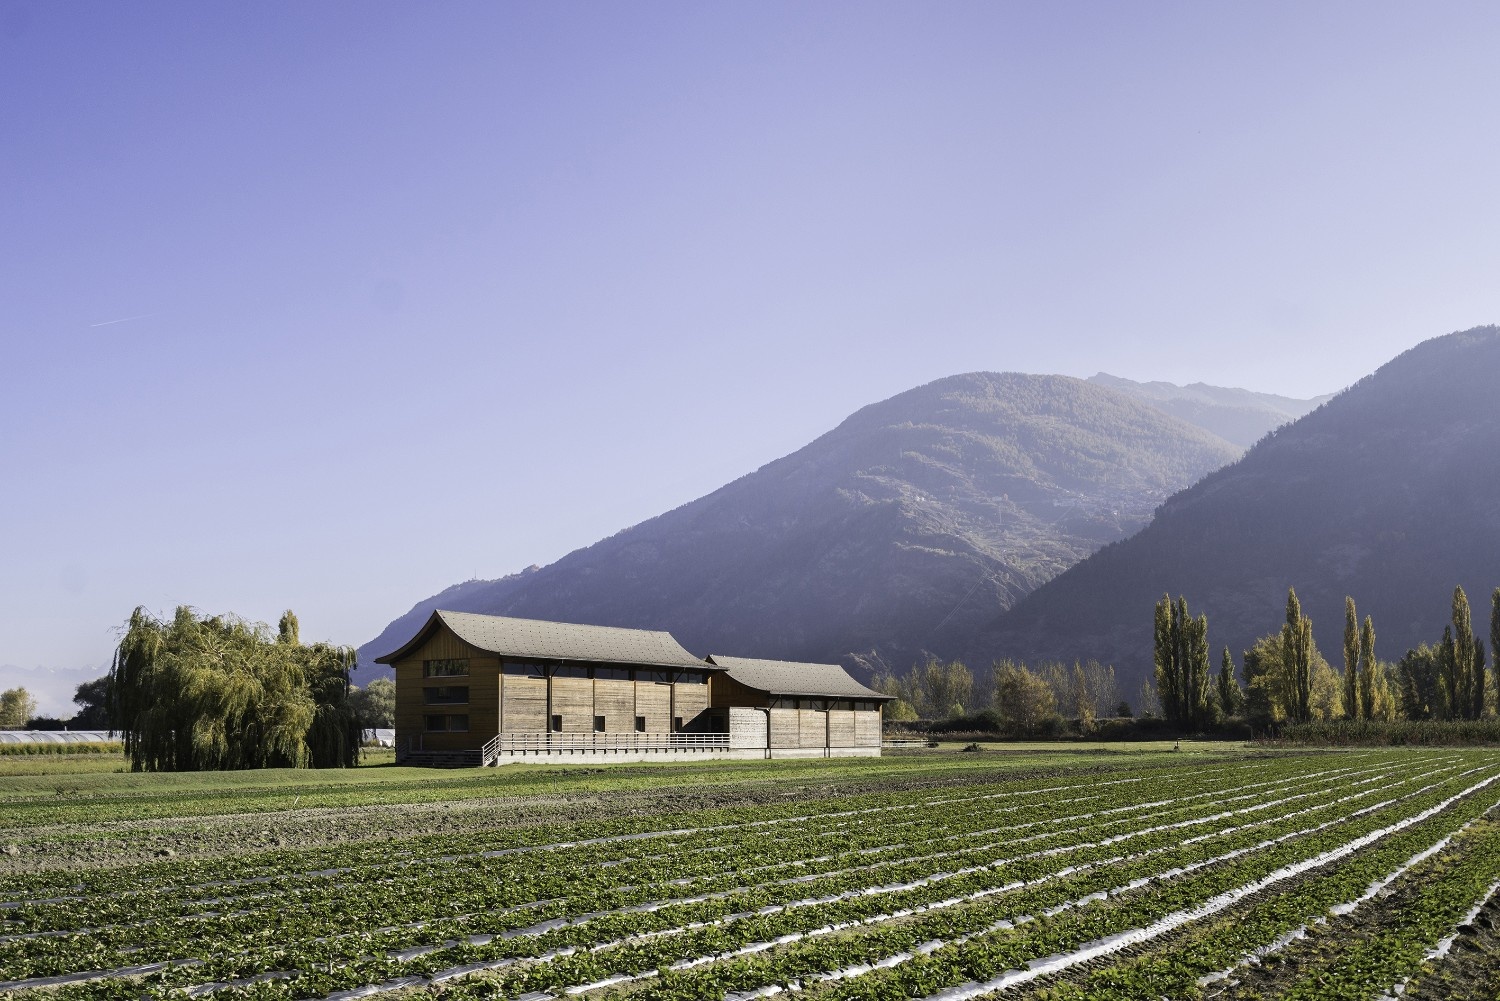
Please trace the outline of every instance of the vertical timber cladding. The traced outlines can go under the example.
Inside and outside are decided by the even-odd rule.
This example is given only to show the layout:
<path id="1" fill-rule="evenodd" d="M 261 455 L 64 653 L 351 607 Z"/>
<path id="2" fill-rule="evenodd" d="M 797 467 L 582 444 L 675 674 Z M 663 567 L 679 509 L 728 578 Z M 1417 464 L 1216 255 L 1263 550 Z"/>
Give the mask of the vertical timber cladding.
<path id="1" fill-rule="evenodd" d="M 495 731 L 500 711 L 499 686 L 500 661 L 495 655 L 471 646 L 446 629 L 438 629 L 420 646 L 392 665 L 396 674 L 397 698 L 395 723 L 399 742 L 415 737 L 414 746 L 427 750 L 466 750 L 480 748 Z M 434 661 L 463 661 L 467 663 L 468 675 L 424 677 L 424 664 Z M 430 704 L 425 689 L 468 688 L 468 701 L 450 701 Z M 444 717 L 445 730 L 429 729 L 429 718 Z"/>
<path id="2" fill-rule="evenodd" d="M 683 730 L 695 732 L 707 732 L 712 730 L 715 724 L 709 719 L 709 683 L 704 673 L 679 672 L 673 687 L 673 702 L 672 717 L 683 720 Z"/>
<path id="3" fill-rule="evenodd" d="M 628 733 L 635 729 L 635 697 L 634 684 L 629 678 L 629 670 L 621 668 L 606 672 L 596 672 L 594 684 L 594 715 L 604 717 L 606 733 Z M 614 673 L 624 677 L 602 677 L 596 676 L 605 673 Z"/>
<path id="4" fill-rule="evenodd" d="M 507 661 L 503 669 L 501 714 L 498 732 L 540 733 L 547 729 L 548 701 L 547 683 L 541 665 Z"/>
<path id="5" fill-rule="evenodd" d="M 644 718 L 644 731 L 648 733 L 667 733 L 672 731 L 672 687 L 666 671 L 636 670 L 634 716 Z"/>
<path id="6" fill-rule="evenodd" d="M 770 708 L 770 747 L 775 748 L 797 748 L 801 746 L 801 730 L 800 711 L 793 708 Z"/>
<path id="7" fill-rule="evenodd" d="M 822 700 L 808 699 L 799 699 L 799 746 L 803 748 L 822 748 L 828 746 L 828 713 L 819 707 L 824 704 Z"/>
<path id="8" fill-rule="evenodd" d="M 594 705 L 593 684 L 586 667 L 559 666 L 552 669 L 550 714 L 560 725 L 561 732 L 572 733 L 592 732 L 594 727 Z"/>
<path id="9" fill-rule="evenodd" d="M 856 712 L 848 709 L 832 709 L 827 713 L 828 721 L 829 747 L 852 747 L 857 746 Z"/>
<path id="10" fill-rule="evenodd" d="M 675 717 L 683 720 L 683 730 L 704 731 L 711 728 L 709 718 L 709 683 L 682 680 L 686 673 L 619 667 L 589 667 L 507 661 L 502 675 L 499 732 L 518 733 L 545 732 L 557 721 L 564 733 L 595 732 L 601 716 L 606 733 L 627 733 L 637 731 L 637 720 L 643 718 L 645 733 L 671 733 Z"/>

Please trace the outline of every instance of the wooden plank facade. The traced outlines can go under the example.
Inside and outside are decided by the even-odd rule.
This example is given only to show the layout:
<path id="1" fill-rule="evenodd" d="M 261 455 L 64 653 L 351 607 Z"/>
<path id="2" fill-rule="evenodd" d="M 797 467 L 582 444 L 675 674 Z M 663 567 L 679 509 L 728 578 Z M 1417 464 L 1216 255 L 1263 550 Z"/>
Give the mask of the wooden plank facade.
<path id="1" fill-rule="evenodd" d="M 435 611 L 421 631 L 399 650 L 378 660 L 394 667 L 397 693 L 396 742 L 399 759 L 435 763 L 495 763 L 501 758 L 597 755 L 612 761 L 623 755 L 797 756 L 879 752 L 883 696 L 859 685 L 837 666 L 693 658 L 667 634 Z M 786 695 L 778 690 L 785 679 L 799 694 Z"/>

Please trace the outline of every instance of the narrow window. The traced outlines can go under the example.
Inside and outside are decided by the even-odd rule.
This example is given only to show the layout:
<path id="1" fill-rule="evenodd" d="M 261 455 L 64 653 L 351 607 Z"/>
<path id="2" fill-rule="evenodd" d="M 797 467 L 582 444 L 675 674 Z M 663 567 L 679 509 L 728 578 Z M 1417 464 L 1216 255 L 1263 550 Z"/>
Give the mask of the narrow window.
<path id="1" fill-rule="evenodd" d="M 423 687 L 424 703 L 431 705 L 440 704 L 460 704 L 469 702 L 469 688 L 465 686 L 443 686 L 439 687 Z"/>
<path id="2" fill-rule="evenodd" d="M 638 714 L 635 718 L 635 730 L 642 733 L 646 732 L 646 717 Z"/>
<path id="3" fill-rule="evenodd" d="M 507 661 L 502 665 L 502 673 L 509 677 L 539 679 L 543 677 L 542 665 L 525 662 Z"/>
<path id="4" fill-rule="evenodd" d="M 450 677 L 465 676 L 469 674 L 469 664 L 467 659 L 439 659 L 423 661 L 423 676 L 428 678 L 437 677 Z"/>
<path id="5" fill-rule="evenodd" d="M 594 728 L 595 732 L 605 732 L 606 728 L 606 720 L 605 716 L 599 715 L 594 716 Z"/>
<path id="6" fill-rule="evenodd" d="M 674 732 L 681 732 L 683 729 L 683 717 L 673 717 L 673 728 Z"/>
<path id="7" fill-rule="evenodd" d="M 555 732 L 561 732 L 563 728 L 562 716 L 557 714 L 551 715 L 551 729 Z"/>

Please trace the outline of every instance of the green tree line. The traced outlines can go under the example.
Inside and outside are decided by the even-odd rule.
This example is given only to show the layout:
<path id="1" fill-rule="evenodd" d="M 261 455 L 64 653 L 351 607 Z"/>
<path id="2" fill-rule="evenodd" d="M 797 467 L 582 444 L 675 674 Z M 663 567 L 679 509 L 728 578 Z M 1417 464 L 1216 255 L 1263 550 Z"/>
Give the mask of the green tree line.
<path id="1" fill-rule="evenodd" d="M 1294 588 L 1288 591 L 1285 619 L 1279 630 L 1262 637 L 1243 653 L 1243 678 L 1237 676 L 1233 656 L 1224 648 L 1217 676 L 1209 681 L 1207 616 L 1191 617 L 1186 600 L 1164 595 L 1154 608 L 1155 685 L 1165 717 L 1185 728 L 1200 728 L 1228 718 L 1241 718 L 1261 727 L 1335 720 L 1418 721 L 1479 720 L 1493 714 L 1500 699 L 1500 671 L 1486 670 L 1486 643 L 1473 629 L 1469 599 L 1461 586 L 1452 595 L 1451 620 L 1439 642 L 1410 650 L 1394 664 L 1377 658 L 1375 624 L 1369 615 L 1360 621 L 1354 599 L 1346 596 L 1342 670 L 1330 666 L 1313 641 L 1311 619 L 1304 614 Z M 1500 648 L 1500 587 L 1491 594 L 1489 650 Z"/>
<path id="2" fill-rule="evenodd" d="M 996 661 L 988 671 L 977 676 L 961 662 L 944 663 L 932 657 L 903 675 L 880 671 L 872 680 L 872 687 L 896 699 L 886 707 L 887 720 L 953 719 L 969 715 L 993 714 L 1008 732 L 1042 737 L 1059 731 L 1064 719 L 1078 719 L 1086 731 L 1095 719 L 1129 713 L 1131 707 L 1121 699 L 1113 668 L 1093 661 L 1072 664 L 1047 663 L 1034 670 L 1011 660 Z"/>

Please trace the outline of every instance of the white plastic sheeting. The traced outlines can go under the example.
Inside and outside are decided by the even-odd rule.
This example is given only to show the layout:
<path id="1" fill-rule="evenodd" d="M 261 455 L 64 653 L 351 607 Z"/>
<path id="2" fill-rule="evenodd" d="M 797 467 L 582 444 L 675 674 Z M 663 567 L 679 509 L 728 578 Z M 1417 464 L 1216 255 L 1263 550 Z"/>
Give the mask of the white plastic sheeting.
<path id="1" fill-rule="evenodd" d="M 120 732 L 99 730 L 49 731 L 23 730 L 0 730 L 0 744 L 44 743 L 53 744 L 76 743 L 96 743 L 122 740 Z"/>
<path id="2" fill-rule="evenodd" d="M 18 744 L 31 743 L 66 744 L 110 742 L 123 740 L 123 734 L 118 731 L 96 730 L 69 730 L 53 731 L 23 730 L 0 730 L 0 744 Z M 387 728 L 364 730 L 365 742 L 375 741 L 385 747 L 394 746 L 395 730 Z"/>

